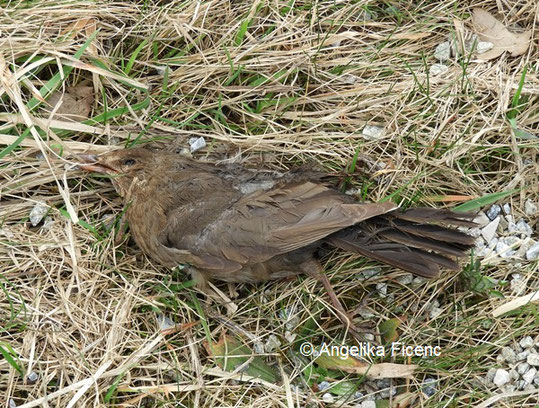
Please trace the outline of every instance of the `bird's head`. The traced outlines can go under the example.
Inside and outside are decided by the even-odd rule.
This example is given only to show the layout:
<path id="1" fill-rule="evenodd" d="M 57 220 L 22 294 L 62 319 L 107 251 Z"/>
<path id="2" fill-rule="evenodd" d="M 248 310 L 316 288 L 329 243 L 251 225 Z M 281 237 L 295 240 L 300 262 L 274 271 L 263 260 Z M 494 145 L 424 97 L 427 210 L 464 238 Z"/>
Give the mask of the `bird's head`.
<path id="1" fill-rule="evenodd" d="M 156 166 L 156 155 L 152 151 L 142 148 L 132 148 L 112 151 L 98 156 L 94 155 L 78 155 L 83 162 L 78 167 L 86 171 L 102 173 L 110 175 L 114 186 L 116 190 L 122 197 L 126 197 L 127 192 L 132 188 L 133 182 L 137 180 L 141 181 L 145 179 L 145 173 Z"/>

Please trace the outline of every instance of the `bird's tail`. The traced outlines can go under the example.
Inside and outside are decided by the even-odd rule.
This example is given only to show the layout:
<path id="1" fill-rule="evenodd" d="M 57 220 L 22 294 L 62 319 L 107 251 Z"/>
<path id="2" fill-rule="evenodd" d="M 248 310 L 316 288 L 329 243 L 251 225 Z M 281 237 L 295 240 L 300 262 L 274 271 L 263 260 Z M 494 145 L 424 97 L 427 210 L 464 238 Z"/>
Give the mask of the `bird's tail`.
<path id="1" fill-rule="evenodd" d="M 471 213 L 459 213 L 448 210 L 425 208 L 415 208 L 408 210 L 398 210 L 366 220 L 352 227 L 340 231 L 328 237 L 327 241 L 333 246 L 368 257 L 424 277 L 434 278 L 440 276 L 440 267 L 454 270 L 458 269 L 458 265 L 454 258 L 466 257 L 467 250 L 474 245 L 475 239 L 468 234 L 447 226 L 476 226 L 471 220 L 476 216 Z"/>

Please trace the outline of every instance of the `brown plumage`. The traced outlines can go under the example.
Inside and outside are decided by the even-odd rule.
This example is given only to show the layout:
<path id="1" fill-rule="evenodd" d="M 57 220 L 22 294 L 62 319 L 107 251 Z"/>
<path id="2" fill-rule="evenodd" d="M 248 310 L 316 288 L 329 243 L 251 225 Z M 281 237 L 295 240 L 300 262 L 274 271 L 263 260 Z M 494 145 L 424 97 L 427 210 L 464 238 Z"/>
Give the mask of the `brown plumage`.
<path id="1" fill-rule="evenodd" d="M 317 276 L 321 269 L 315 257 L 318 248 L 324 244 L 342 248 L 416 274 L 432 278 L 440 275 L 440 268 L 458 269 L 454 258 L 463 257 L 475 241 L 472 237 L 443 225 L 472 226 L 473 215 L 420 207 L 404 211 L 392 203 L 357 203 L 350 197 L 320 183 L 320 174 L 299 171 L 280 174 L 253 171 L 236 165 L 217 165 L 193 160 L 171 153 L 136 148 L 110 152 L 99 157 L 85 158 L 92 163 L 80 166 L 87 170 L 110 174 L 115 188 L 128 207 L 126 212 L 132 235 L 140 248 L 152 258 L 169 267 L 185 264 L 191 265 L 194 278 L 202 285 L 210 279 L 238 282 L 258 282 L 306 272 Z"/>

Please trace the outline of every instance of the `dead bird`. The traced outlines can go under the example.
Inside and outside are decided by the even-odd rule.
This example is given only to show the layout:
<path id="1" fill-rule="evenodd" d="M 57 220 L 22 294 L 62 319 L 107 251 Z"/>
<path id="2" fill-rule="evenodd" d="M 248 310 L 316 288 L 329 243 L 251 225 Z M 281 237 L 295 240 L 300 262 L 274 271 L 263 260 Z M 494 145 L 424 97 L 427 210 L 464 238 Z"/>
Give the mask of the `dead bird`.
<path id="1" fill-rule="evenodd" d="M 474 238 L 449 226 L 473 226 L 474 214 L 454 212 L 446 209 L 416 208 L 405 210 L 390 202 L 360 203 L 322 183 L 320 173 L 305 171 L 290 172 L 278 175 L 247 169 L 237 165 L 218 165 L 194 160 L 169 152 L 134 148 L 108 152 L 100 156 L 84 156 L 80 168 L 110 175 L 113 185 L 127 207 L 126 215 L 134 241 L 149 256 L 168 268 L 186 264 L 199 287 L 204 288 L 209 280 L 254 283 L 303 273 L 313 276 L 324 284 L 333 304 L 345 320 L 350 323 L 317 258 L 317 252 L 322 245 L 337 247 L 428 278 L 440 277 L 442 268 L 454 270 L 459 268 L 456 258 L 465 257 L 468 249 L 474 245 Z"/>

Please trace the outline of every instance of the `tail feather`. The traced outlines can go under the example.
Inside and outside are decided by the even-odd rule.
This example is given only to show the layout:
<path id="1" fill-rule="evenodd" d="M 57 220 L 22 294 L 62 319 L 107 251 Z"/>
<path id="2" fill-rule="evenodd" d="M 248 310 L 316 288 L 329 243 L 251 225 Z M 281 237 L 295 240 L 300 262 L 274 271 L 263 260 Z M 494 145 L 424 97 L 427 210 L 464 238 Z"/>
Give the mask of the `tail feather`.
<path id="1" fill-rule="evenodd" d="M 328 242 L 334 246 L 374 259 L 421 276 L 433 278 L 440 276 L 440 267 L 454 270 L 458 269 L 458 263 L 450 257 L 458 258 L 466 256 L 466 252 L 474 243 L 474 238 L 460 231 L 443 225 L 472 226 L 476 225 L 471 220 L 474 216 L 469 213 L 457 213 L 447 210 L 440 210 L 425 208 L 418 208 L 405 211 L 400 210 L 372 218 L 347 229 L 338 232 L 327 238 Z"/>

